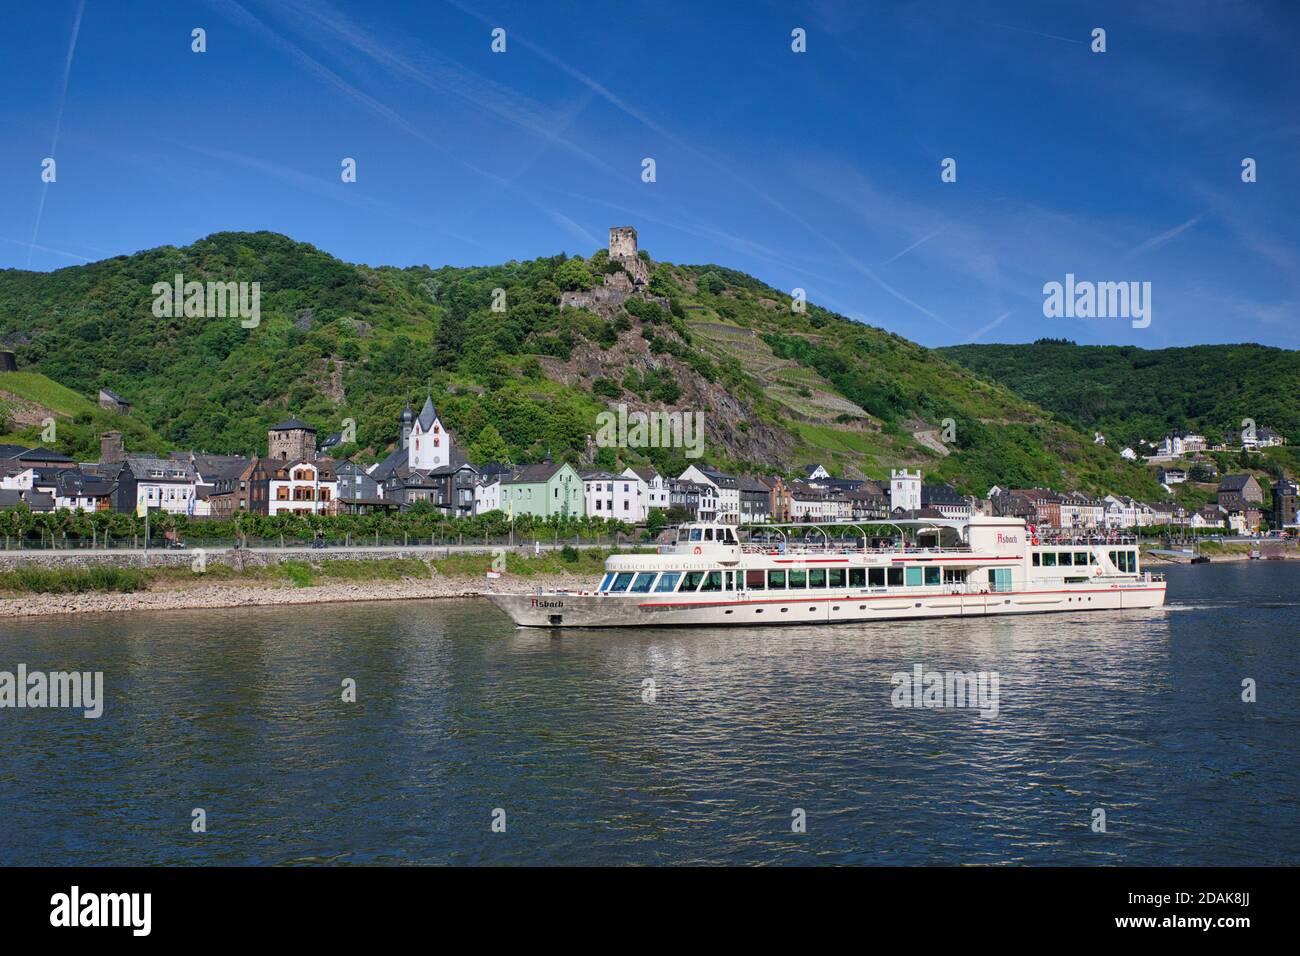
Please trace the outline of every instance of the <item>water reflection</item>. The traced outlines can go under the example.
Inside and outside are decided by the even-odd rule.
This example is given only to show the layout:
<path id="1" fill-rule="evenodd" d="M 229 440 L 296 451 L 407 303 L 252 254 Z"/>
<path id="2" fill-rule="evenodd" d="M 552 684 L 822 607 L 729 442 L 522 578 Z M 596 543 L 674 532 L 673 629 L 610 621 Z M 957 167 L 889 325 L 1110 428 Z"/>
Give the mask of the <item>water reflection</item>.
<path id="1" fill-rule="evenodd" d="M 483 601 L 422 602 L 112 615 L 3 624 L 0 668 L 104 670 L 107 702 L 102 720 L 49 711 L 0 711 L 0 863 L 1111 863 L 1295 863 L 1300 854 L 1297 806 L 1296 566 L 1242 564 L 1173 569 L 1166 611 L 742 630 L 518 631 Z M 1000 678 L 999 715 L 985 719 L 974 710 L 894 708 L 890 675 L 920 664 L 928 671 L 996 671 Z M 209 833 L 190 833 L 192 808 L 207 810 Z M 1242 678 L 1259 681 L 1259 702 L 1241 703 Z M 1106 809 L 1107 833 L 1090 831 L 1091 810 Z M 793 809 L 807 811 L 808 833 L 791 833 Z M 491 833 L 491 811 L 506 810 L 507 833 Z M 356 681 L 357 703 L 340 700 L 344 678 Z M 654 680 L 654 702 L 643 701 L 644 680 Z"/>

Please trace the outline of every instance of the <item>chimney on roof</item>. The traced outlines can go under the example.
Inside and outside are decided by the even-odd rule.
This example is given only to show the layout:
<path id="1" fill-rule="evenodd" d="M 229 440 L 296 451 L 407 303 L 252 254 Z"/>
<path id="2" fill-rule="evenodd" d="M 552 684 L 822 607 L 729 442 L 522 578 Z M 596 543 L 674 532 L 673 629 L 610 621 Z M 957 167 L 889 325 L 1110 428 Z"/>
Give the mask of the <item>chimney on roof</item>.
<path id="1" fill-rule="evenodd" d="M 104 464 L 119 463 L 125 459 L 124 444 L 121 432 L 115 431 L 108 431 L 100 434 L 100 462 Z"/>

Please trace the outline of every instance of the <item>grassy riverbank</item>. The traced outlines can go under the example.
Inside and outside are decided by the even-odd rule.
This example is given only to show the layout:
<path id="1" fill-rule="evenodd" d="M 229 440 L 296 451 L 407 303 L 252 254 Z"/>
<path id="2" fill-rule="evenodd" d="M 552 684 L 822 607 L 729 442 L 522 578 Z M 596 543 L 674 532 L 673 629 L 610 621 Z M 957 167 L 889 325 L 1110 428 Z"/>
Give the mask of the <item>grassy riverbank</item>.
<path id="1" fill-rule="evenodd" d="M 201 573 L 186 565 L 149 568 L 100 567 L 85 569 L 24 568 L 0 574 L 0 595 L 115 593 L 119 594 L 152 591 L 171 591 L 221 585 L 269 588 L 282 587 L 310 588 L 315 586 L 376 582 L 423 581 L 440 578 L 463 583 L 482 582 L 496 559 L 490 554 L 459 554 L 430 561 L 414 558 L 287 560 L 277 564 L 240 570 L 218 563 L 208 564 Z M 595 579 L 601 572 L 611 550 L 566 548 L 537 555 L 506 554 L 501 583 L 543 576 L 570 575 Z"/>

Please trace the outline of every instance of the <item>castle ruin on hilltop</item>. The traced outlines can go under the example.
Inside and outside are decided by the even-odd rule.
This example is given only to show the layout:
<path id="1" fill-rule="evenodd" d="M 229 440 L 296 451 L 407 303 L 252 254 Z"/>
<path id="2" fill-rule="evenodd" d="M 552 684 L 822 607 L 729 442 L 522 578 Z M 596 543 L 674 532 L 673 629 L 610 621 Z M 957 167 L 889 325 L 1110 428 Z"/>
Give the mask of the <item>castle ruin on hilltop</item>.
<path id="1" fill-rule="evenodd" d="M 668 299 L 648 294 L 650 263 L 639 255 L 636 229 L 630 226 L 610 227 L 608 249 L 609 260 L 623 268 L 601 276 L 601 283 L 589 290 L 563 292 L 560 301 L 560 308 L 585 308 L 608 317 L 618 310 L 627 299 L 637 296 L 667 309 L 669 305 Z"/>

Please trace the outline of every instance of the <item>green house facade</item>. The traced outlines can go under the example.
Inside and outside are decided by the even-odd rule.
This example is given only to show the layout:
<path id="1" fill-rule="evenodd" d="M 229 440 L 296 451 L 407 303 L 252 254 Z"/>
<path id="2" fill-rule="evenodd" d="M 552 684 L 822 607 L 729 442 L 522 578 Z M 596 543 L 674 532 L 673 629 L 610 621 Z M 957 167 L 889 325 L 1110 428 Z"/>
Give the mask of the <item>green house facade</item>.
<path id="1" fill-rule="evenodd" d="M 567 463 L 545 462 L 521 468 L 501 482 L 500 510 L 515 515 L 527 514 L 545 518 L 553 516 L 564 517 L 581 517 L 584 513 L 584 491 L 582 479 L 575 469 Z"/>

